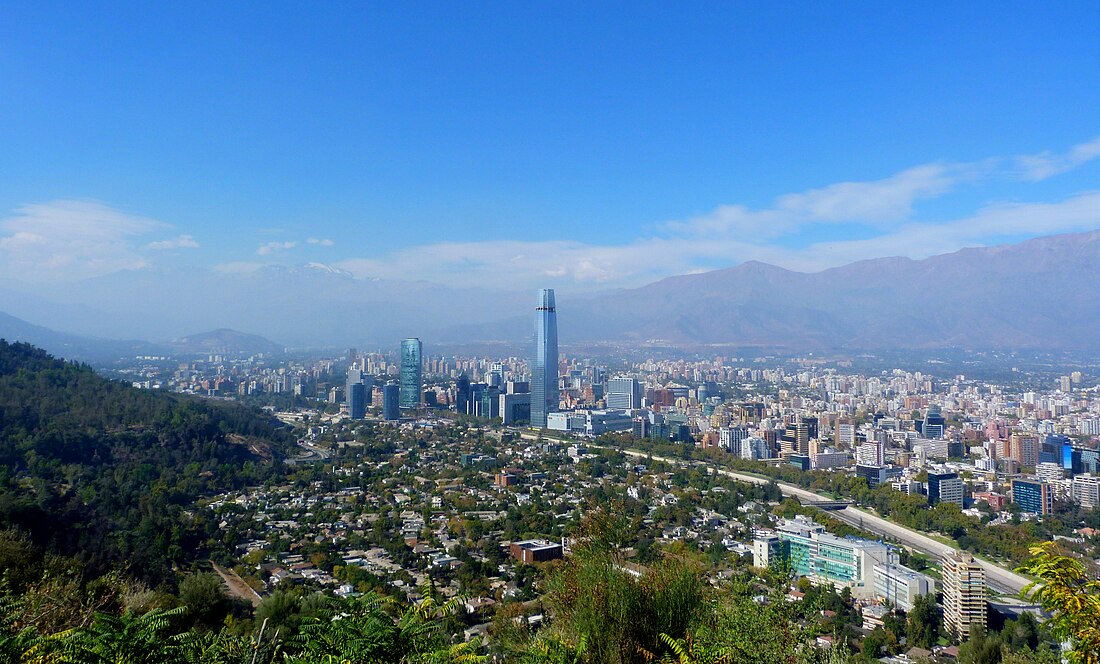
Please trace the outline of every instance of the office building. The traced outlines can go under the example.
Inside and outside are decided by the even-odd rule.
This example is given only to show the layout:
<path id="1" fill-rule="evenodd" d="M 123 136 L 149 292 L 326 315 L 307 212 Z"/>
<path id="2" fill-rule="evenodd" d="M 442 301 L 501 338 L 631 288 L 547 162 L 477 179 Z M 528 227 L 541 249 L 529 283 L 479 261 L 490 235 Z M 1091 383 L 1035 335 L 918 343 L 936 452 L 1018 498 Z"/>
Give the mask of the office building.
<path id="1" fill-rule="evenodd" d="M 1070 468 L 1072 476 L 1085 473 L 1095 475 L 1100 474 L 1100 450 L 1078 447 L 1072 447 L 1070 450 Z"/>
<path id="2" fill-rule="evenodd" d="M 364 419 L 366 412 L 366 406 L 368 399 L 368 390 L 364 380 L 363 373 L 357 369 L 351 369 L 348 373 L 345 392 L 348 409 L 348 414 L 351 419 Z"/>
<path id="3" fill-rule="evenodd" d="M 480 402 L 477 411 L 478 416 L 490 419 L 500 417 L 500 390 L 498 386 L 488 385 L 481 391 Z"/>
<path id="4" fill-rule="evenodd" d="M 875 597 L 883 599 L 890 605 L 907 612 L 912 610 L 916 598 L 932 592 L 935 584 L 931 578 L 902 565 L 894 563 L 886 563 L 874 565 L 874 591 Z"/>
<path id="5" fill-rule="evenodd" d="M 875 488 L 881 485 L 889 483 L 893 478 L 900 477 L 904 471 L 900 466 L 885 465 L 881 466 L 875 465 L 868 465 L 858 464 L 856 467 L 856 476 L 864 478 L 867 481 L 869 488 Z"/>
<path id="6" fill-rule="evenodd" d="M 925 418 L 921 424 L 920 431 L 923 437 L 929 439 L 940 439 L 944 438 L 945 430 L 945 419 L 942 415 L 938 406 L 929 406 L 926 412 Z"/>
<path id="7" fill-rule="evenodd" d="M 395 383 L 391 381 L 383 387 L 383 418 L 386 420 L 398 420 L 400 417 L 400 387 Z"/>
<path id="8" fill-rule="evenodd" d="M 942 574 L 944 621 L 945 628 L 961 641 L 969 638 L 972 626 L 979 625 L 984 628 L 987 623 L 985 572 L 975 561 L 972 555 L 966 552 L 955 552 L 942 557 Z"/>
<path id="9" fill-rule="evenodd" d="M 464 372 L 456 381 L 455 386 L 456 391 L 455 402 L 455 412 L 459 414 L 472 414 L 471 410 L 471 381 Z"/>
<path id="10" fill-rule="evenodd" d="M 530 418 L 530 393 L 513 393 L 509 392 L 500 395 L 500 415 L 505 425 L 516 424 L 520 422 L 528 422 Z"/>
<path id="11" fill-rule="evenodd" d="M 851 449 L 855 447 L 856 437 L 856 427 L 850 420 L 842 419 L 836 424 L 836 443 L 838 448 L 843 449 Z"/>
<path id="12" fill-rule="evenodd" d="M 1072 448 L 1072 440 L 1067 436 L 1060 434 L 1048 434 L 1040 447 L 1038 463 L 1056 463 L 1062 466 L 1068 458 L 1070 460 L 1072 455 L 1065 453 Z M 1071 463 L 1066 468 L 1068 471 L 1072 467 Z"/>
<path id="13" fill-rule="evenodd" d="M 777 535 L 770 533 L 759 533 L 754 537 L 753 546 L 753 565 L 760 568 L 767 568 L 780 560 L 783 554 L 783 543 Z"/>
<path id="14" fill-rule="evenodd" d="M 739 441 L 739 447 L 738 454 L 740 458 L 745 459 L 762 460 L 771 458 L 771 451 L 767 441 L 762 438 L 754 436 L 747 436 Z"/>
<path id="15" fill-rule="evenodd" d="M 531 425 L 536 428 L 547 428 L 547 414 L 556 411 L 559 405 L 558 380 L 558 347 L 555 300 L 553 289 L 541 289 L 538 293 L 535 316 L 534 350 L 530 365 L 531 381 Z"/>
<path id="16" fill-rule="evenodd" d="M 418 338 L 409 338 L 402 341 L 399 373 L 400 381 L 400 408 L 415 409 L 420 405 L 422 397 L 422 344 Z"/>
<path id="17" fill-rule="evenodd" d="M 851 461 L 851 457 L 847 452 L 829 451 L 821 451 L 812 454 L 810 457 L 811 461 L 811 468 L 816 469 L 824 469 L 845 466 Z"/>
<path id="18" fill-rule="evenodd" d="M 928 472 L 928 502 L 931 507 L 941 502 L 953 502 L 962 507 L 964 498 L 963 483 L 955 472 Z"/>
<path id="19" fill-rule="evenodd" d="M 809 422 L 805 421 L 800 417 L 794 422 L 786 424 L 781 435 L 781 449 L 784 456 L 798 455 L 809 456 L 809 439 L 817 437 L 810 434 L 811 428 Z M 816 425 L 816 417 L 814 421 Z"/>
<path id="20" fill-rule="evenodd" d="M 1046 515 L 1053 512 L 1053 495 L 1050 485 L 1038 480 L 1013 479 L 1011 483 L 1012 501 L 1024 512 Z"/>
<path id="21" fill-rule="evenodd" d="M 589 411 L 585 416 L 585 434 L 595 436 L 611 431 L 631 431 L 633 427 L 633 417 L 628 413 L 603 410 L 605 411 Z"/>
<path id="22" fill-rule="evenodd" d="M 873 570 L 876 564 L 890 563 L 887 546 L 881 542 L 852 538 L 840 538 L 825 532 L 824 526 L 805 520 L 796 519 L 783 522 L 777 529 L 777 535 L 782 545 L 782 555 L 788 559 L 794 572 L 815 581 L 831 583 L 836 588 L 849 587 L 856 597 L 869 597 L 874 595 Z M 757 556 L 757 546 L 754 540 L 754 563 Z M 767 566 L 771 559 L 760 561 L 766 564 L 760 566 Z M 761 552 L 770 550 L 766 543 Z"/>
<path id="23" fill-rule="evenodd" d="M 608 410 L 631 410 L 641 408 L 643 395 L 641 383 L 635 378 L 629 377 L 617 377 L 609 380 L 605 401 Z"/>
<path id="24" fill-rule="evenodd" d="M 733 426 L 731 427 L 722 427 L 719 431 L 719 446 L 730 452 L 737 453 L 740 451 L 740 442 L 749 436 L 747 427 L 741 426 Z"/>

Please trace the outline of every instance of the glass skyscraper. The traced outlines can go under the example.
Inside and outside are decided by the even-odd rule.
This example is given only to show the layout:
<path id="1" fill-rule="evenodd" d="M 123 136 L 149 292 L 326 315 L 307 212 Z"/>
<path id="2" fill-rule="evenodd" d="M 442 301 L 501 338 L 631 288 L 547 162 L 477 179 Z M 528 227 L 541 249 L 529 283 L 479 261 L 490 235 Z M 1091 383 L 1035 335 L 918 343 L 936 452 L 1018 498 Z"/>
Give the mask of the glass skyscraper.
<path id="1" fill-rule="evenodd" d="M 367 387 L 364 380 L 363 373 L 359 370 L 354 368 L 349 370 L 347 378 L 346 389 L 346 402 L 348 406 L 348 412 L 351 419 L 364 419 L 366 411 L 367 393 Z"/>
<path id="2" fill-rule="evenodd" d="M 554 289 L 541 289 L 538 293 L 536 308 L 534 350 L 530 365 L 531 403 L 531 425 L 536 428 L 545 428 L 547 424 L 547 413 L 556 411 L 559 404 L 558 381 L 558 346 Z"/>
<path id="3" fill-rule="evenodd" d="M 422 390 L 422 344 L 418 338 L 410 338 L 402 341 L 401 347 L 400 370 L 400 407 L 416 409 L 421 402 Z"/>

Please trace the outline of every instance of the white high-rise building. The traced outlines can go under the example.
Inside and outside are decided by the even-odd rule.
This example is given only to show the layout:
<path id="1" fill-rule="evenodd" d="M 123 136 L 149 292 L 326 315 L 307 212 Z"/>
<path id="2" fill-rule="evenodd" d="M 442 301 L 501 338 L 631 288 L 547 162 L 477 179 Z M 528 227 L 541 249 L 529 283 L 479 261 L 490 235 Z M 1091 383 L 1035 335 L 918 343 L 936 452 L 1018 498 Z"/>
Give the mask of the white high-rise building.
<path id="1" fill-rule="evenodd" d="M 987 626 L 987 617 L 985 571 L 974 560 L 972 554 L 956 551 L 953 555 L 944 555 L 942 565 L 944 620 L 945 627 L 961 641 L 968 639 L 972 625 Z"/>
<path id="2" fill-rule="evenodd" d="M 880 466 L 884 465 L 884 453 L 882 443 L 876 442 L 867 442 L 860 445 L 856 448 L 856 461 L 858 465 L 873 466 Z"/>
<path id="3" fill-rule="evenodd" d="M 756 460 L 767 459 L 771 458 L 771 452 L 766 440 L 762 438 L 754 436 L 749 436 L 742 439 L 739 444 L 739 458 Z"/>
<path id="4" fill-rule="evenodd" d="M 1084 508 L 1089 509 L 1100 506 L 1100 478 L 1089 474 L 1084 474 L 1072 477 L 1071 494 L 1073 501 L 1079 504 Z"/>

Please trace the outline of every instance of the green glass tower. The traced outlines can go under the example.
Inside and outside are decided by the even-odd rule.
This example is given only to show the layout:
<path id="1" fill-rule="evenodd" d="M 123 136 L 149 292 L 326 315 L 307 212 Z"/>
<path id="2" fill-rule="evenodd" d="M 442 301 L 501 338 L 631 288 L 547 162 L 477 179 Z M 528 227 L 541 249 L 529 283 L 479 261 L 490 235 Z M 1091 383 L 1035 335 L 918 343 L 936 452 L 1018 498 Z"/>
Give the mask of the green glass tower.
<path id="1" fill-rule="evenodd" d="M 404 409 L 413 409 L 418 407 L 421 401 L 422 393 L 422 344 L 418 338 L 409 338 L 402 341 L 400 363 L 400 407 Z"/>

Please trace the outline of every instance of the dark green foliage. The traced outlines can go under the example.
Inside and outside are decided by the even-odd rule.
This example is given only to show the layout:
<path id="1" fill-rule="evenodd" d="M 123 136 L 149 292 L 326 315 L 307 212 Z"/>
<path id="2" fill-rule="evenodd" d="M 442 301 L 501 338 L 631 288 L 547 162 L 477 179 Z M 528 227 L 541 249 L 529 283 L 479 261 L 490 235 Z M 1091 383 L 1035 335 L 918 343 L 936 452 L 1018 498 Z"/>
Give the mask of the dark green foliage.
<path id="1" fill-rule="evenodd" d="M 989 634 L 985 633 L 979 625 L 972 625 L 970 638 L 959 646 L 959 664 L 1000 664 L 1002 660 L 1001 640 L 997 634 L 993 633 Z"/>
<path id="2" fill-rule="evenodd" d="M 927 649 L 931 648 L 938 640 L 942 618 L 931 594 L 924 594 L 917 597 L 914 601 L 912 610 L 908 613 L 907 632 L 909 644 Z"/>
<path id="3" fill-rule="evenodd" d="M 187 613 L 197 625 L 210 629 L 216 629 L 221 626 L 230 609 L 230 602 L 225 592 L 222 579 L 217 574 L 211 572 L 186 576 L 179 584 L 179 601 L 187 607 Z"/>
<path id="4" fill-rule="evenodd" d="M 212 516 L 201 511 L 187 515 L 198 495 L 265 480 L 274 470 L 271 462 L 293 443 L 267 415 L 238 405 L 145 390 L 103 378 L 86 366 L 62 362 L 27 344 L 9 344 L 0 339 L 0 528 L 14 527 L 28 534 L 35 545 L 50 552 L 76 556 L 95 572 L 123 566 L 131 573 L 155 583 L 172 579 L 172 566 L 185 564 L 210 553 L 207 542 L 218 535 Z"/>

